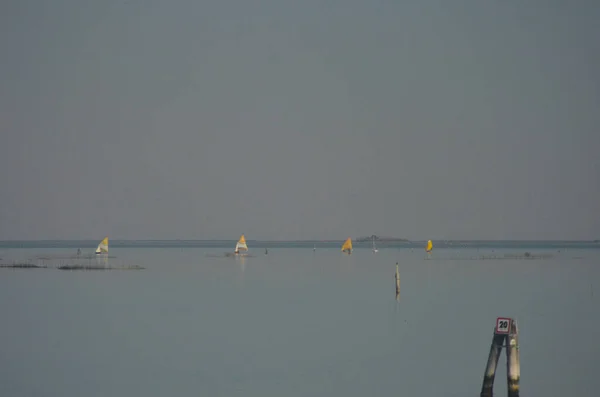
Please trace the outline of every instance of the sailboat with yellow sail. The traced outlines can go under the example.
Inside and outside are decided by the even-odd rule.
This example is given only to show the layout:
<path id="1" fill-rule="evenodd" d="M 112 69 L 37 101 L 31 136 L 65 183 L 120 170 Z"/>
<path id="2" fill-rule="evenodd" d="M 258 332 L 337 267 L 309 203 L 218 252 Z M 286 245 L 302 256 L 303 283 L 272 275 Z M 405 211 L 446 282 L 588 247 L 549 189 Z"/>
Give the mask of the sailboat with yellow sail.
<path id="1" fill-rule="evenodd" d="M 341 251 L 348 254 L 349 255 L 351 254 L 353 249 L 352 244 L 351 238 L 348 238 L 344 243 L 342 246 Z"/>
<path id="2" fill-rule="evenodd" d="M 248 248 L 245 236 L 246 235 L 242 234 L 235 246 L 234 252 L 226 252 L 224 253 L 225 257 L 251 257 L 253 256 L 248 253 Z M 206 255 L 211 257 L 214 255 Z"/>
<path id="3" fill-rule="evenodd" d="M 430 257 L 433 247 L 432 241 L 428 239 L 425 250 L 428 255 L 428 257 Z"/>
<path id="4" fill-rule="evenodd" d="M 235 251 L 233 252 L 237 255 L 240 255 L 241 251 L 246 252 L 248 251 L 248 248 L 246 242 L 245 236 L 242 234 L 240 238 L 236 244 Z"/>
<path id="5" fill-rule="evenodd" d="M 108 253 L 108 237 L 105 237 L 99 244 L 95 252 L 96 255 L 100 255 L 104 254 L 107 255 Z"/>

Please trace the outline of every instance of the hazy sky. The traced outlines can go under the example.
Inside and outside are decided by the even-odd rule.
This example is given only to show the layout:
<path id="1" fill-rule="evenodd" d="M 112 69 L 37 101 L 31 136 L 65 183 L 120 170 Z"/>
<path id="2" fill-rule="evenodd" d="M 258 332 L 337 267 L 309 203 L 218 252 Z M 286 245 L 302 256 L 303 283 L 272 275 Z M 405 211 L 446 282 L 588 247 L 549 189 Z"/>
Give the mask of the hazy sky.
<path id="1" fill-rule="evenodd" d="M 600 239 L 600 1 L 337 0 L 325 1 L 60 0 L 48 1 L 5 0 L 0 5 L 0 239 L 123 238 L 237 238 L 242 232 L 250 239 L 342 238 L 373 234 L 411 238 L 534 239 Z"/>

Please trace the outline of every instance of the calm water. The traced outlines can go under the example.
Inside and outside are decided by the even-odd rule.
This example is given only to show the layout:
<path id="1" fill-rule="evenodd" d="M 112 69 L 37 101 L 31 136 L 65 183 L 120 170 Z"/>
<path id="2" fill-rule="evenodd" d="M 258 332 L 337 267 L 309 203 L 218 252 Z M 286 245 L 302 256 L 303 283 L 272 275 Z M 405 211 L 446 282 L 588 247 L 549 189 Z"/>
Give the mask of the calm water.
<path id="1" fill-rule="evenodd" d="M 263 249 L 251 249 L 256 258 L 213 258 L 206 255 L 224 253 L 224 248 L 111 248 L 111 264 L 138 264 L 147 268 L 140 271 L 62 271 L 55 269 L 0 269 L 0 396 L 262 396 L 363 396 L 367 395 L 454 396 L 479 395 L 496 316 L 516 316 L 520 325 L 521 387 L 522 396 L 595 396 L 600 384 L 598 369 L 600 322 L 600 249 L 531 249 L 532 254 L 554 254 L 553 258 L 542 260 L 475 260 L 476 256 L 523 252 L 515 249 L 437 249 L 428 261 L 422 249 L 382 248 L 376 256 L 367 249 L 356 249 L 352 256 L 341 255 L 338 248 L 272 248 L 266 257 Z M 4 263 L 38 255 L 70 255 L 73 249 L 22 249 L 4 248 L 0 250 Z M 494 387 L 497 395 L 506 395 L 504 351 Z M 399 302 L 395 300 L 394 275 L 396 261 L 400 263 L 401 291 Z"/>

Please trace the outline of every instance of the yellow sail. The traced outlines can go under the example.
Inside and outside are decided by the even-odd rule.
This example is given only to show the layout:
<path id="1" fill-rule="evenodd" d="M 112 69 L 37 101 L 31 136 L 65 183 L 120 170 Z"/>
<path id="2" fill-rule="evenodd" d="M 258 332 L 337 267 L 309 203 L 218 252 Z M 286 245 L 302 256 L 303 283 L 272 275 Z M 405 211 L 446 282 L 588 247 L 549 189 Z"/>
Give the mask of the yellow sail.
<path id="1" fill-rule="evenodd" d="M 352 249 L 352 243 L 351 238 L 348 238 L 344 243 L 342 246 L 342 252 L 346 252 L 351 253 Z"/>
<path id="2" fill-rule="evenodd" d="M 248 251 L 248 246 L 247 248 L 246 240 L 244 235 L 242 235 L 237 243 L 235 248 L 235 252 L 237 253 L 241 250 Z"/>
<path id="3" fill-rule="evenodd" d="M 428 240 L 426 247 L 426 252 L 431 252 L 433 247 L 432 242 L 431 240 Z"/>
<path id="4" fill-rule="evenodd" d="M 100 243 L 97 248 L 95 252 L 97 254 L 107 254 L 108 252 L 108 237 L 105 237 Z"/>

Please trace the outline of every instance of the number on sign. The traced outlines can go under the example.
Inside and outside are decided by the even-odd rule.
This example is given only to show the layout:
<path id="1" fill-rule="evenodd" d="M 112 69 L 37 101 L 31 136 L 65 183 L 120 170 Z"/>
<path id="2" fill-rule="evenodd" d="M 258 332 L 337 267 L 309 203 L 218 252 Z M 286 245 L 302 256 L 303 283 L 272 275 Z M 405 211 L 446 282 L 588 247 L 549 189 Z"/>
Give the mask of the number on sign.
<path id="1" fill-rule="evenodd" d="M 501 334 L 509 334 L 510 320 L 509 318 L 498 318 L 497 320 L 496 329 L 496 333 Z"/>

